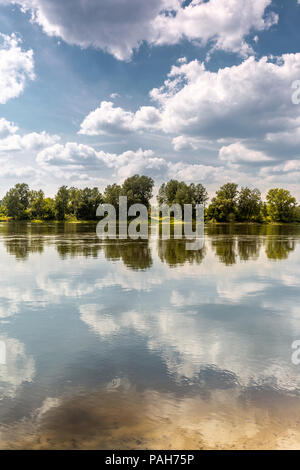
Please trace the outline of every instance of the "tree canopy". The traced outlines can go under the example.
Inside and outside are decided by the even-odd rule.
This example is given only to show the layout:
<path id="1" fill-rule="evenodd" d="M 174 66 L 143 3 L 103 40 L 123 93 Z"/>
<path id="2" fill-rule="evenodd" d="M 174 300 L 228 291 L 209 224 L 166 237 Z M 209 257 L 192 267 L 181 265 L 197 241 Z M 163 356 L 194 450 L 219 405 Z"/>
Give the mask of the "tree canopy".
<path id="1" fill-rule="evenodd" d="M 174 204 L 179 204 L 182 208 L 186 204 L 191 204 L 194 208 L 198 204 L 204 204 L 208 201 L 208 196 L 207 192 L 205 188 L 202 184 L 196 184 L 192 183 L 189 185 L 182 181 L 180 182 L 176 180 L 171 180 L 167 183 L 162 184 L 159 190 L 157 198 L 159 205 L 166 204 L 170 206 Z"/>

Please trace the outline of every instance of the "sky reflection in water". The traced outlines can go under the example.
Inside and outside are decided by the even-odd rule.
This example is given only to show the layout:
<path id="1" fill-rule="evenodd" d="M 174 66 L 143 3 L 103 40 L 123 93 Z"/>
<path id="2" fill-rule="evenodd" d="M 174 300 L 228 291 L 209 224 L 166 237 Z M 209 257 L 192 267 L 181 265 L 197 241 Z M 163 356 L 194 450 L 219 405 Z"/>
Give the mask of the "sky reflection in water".
<path id="1" fill-rule="evenodd" d="M 291 343 L 300 337 L 300 253 L 299 246 L 300 226 L 206 226 L 205 248 L 201 252 L 185 251 L 182 240 L 116 241 L 99 242 L 94 225 L 60 224 L 0 224 L 1 289 L 0 294 L 1 339 L 7 345 L 7 365 L 0 365 L 0 437 L 3 447 L 67 447 L 167 447 L 171 442 L 174 447 L 213 447 L 250 446 L 249 442 L 265 442 L 266 446 L 285 446 L 300 440 L 293 433 L 298 429 L 300 377 L 300 367 L 291 363 Z M 270 422 L 276 431 L 276 441 L 270 441 Z M 160 434 L 155 431 L 157 419 L 162 430 Z M 11 441 L 10 432 L 20 437 Z"/>

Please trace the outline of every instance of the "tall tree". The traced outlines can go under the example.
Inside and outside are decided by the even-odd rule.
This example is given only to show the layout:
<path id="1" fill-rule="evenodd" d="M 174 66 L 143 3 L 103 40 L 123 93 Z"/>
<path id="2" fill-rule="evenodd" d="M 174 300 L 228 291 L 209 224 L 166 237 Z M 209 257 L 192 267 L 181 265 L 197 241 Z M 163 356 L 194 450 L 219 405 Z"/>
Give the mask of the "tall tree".
<path id="1" fill-rule="evenodd" d="M 68 203 L 68 210 L 69 214 L 73 215 L 73 216 L 77 217 L 78 213 L 78 209 L 80 204 L 81 198 L 81 192 L 83 192 L 79 189 L 74 187 L 72 187 L 68 189 L 69 198 Z"/>
<path id="2" fill-rule="evenodd" d="M 143 176 L 138 175 L 134 175 L 134 176 L 127 178 L 124 182 L 122 186 L 122 195 L 127 196 L 128 206 L 133 204 L 138 203 L 142 204 L 149 208 L 150 204 L 150 201 L 152 194 L 154 183 L 153 179 L 149 177 L 142 175 Z"/>
<path id="3" fill-rule="evenodd" d="M 59 220 L 64 220 L 68 212 L 69 194 L 69 192 L 67 186 L 63 186 L 61 187 L 60 187 L 55 197 L 55 215 L 58 221 Z"/>
<path id="4" fill-rule="evenodd" d="M 97 208 L 102 201 L 102 197 L 97 188 L 86 188 L 80 191 L 79 203 L 78 208 L 75 214 L 79 219 L 90 220 L 96 219 L 96 212 Z"/>
<path id="5" fill-rule="evenodd" d="M 173 202 L 180 205 L 183 208 L 185 204 L 192 204 L 192 194 L 191 189 L 187 184 L 183 182 L 179 182 L 176 193 L 175 194 L 174 200 Z"/>
<path id="6" fill-rule="evenodd" d="M 208 194 L 206 189 L 202 184 L 198 184 L 196 185 L 193 183 L 190 184 L 190 189 L 192 197 L 192 202 L 193 206 L 196 206 L 196 204 L 201 204 L 205 205 L 207 202 L 209 198 L 208 199 Z"/>
<path id="7" fill-rule="evenodd" d="M 255 189 L 251 190 L 250 188 L 246 187 L 242 187 L 239 193 L 238 200 L 238 217 L 240 221 L 257 221 L 257 222 L 261 220 L 261 215 L 262 205 L 261 194 L 259 190 Z"/>
<path id="8" fill-rule="evenodd" d="M 176 196 L 176 194 L 180 185 L 180 182 L 176 180 L 171 180 L 165 184 L 162 185 L 161 189 L 159 194 L 161 198 L 161 204 L 164 204 L 171 205 L 175 202 Z"/>
<path id="9" fill-rule="evenodd" d="M 35 191 L 33 190 L 29 192 L 29 205 L 31 218 L 35 218 L 42 219 L 44 215 L 45 209 L 45 205 L 44 192 L 41 190 Z"/>
<path id="10" fill-rule="evenodd" d="M 171 180 L 167 183 L 163 183 L 160 188 L 157 198 L 159 205 L 166 204 L 170 206 L 175 203 L 181 204 L 182 208 L 184 204 L 192 204 L 194 208 L 198 204 L 204 204 L 208 201 L 208 196 L 207 192 L 205 188 L 202 184 L 196 184 L 192 183 L 188 185 L 184 182 L 180 182 L 176 180 Z"/>
<path id="11" fill-rule="evenodd" d="M 237 213 L 237 200 L 239 192 L 238 191 L 238 185 L 235 183 L 226 183 L 216 192 L 216 196 L 212 200 L 207 212 L 208 218 L 212 218 L 218 220 L 216 221 L 225 222 L 234 221 L 236 217 Z"/>
<path id="12" fill-rule="evenodd" d="M 267 210 L 268 216 L 272 222 L 290 222 L 294 220 L 296 211 L 297 203 L 295 198 L 291 195 L 290 191 L 280 188 L 274 188 L 270 189 L 266 197 L 267 201 Z"/>
<path id="13" fill-rule="evenodd" d="M 164 204 L 167 204 L 166 197 L 166 183 L 164 183 L 160 186 L 159 191 L 157 197 L 157 201 L 160 207 L 161 206 Z"/>
<path id="14" fill-rule="evenodd" d="M 51 220 L 55 219 L 55 201 L 51 198 L 46 198 L 44 199 L 43 216 L 43 220 Z"/>
<path id="15" fill-rule="evenodd" d="M 29 206 L 29 198 L 30 192 L 28 184 L 24 183 L 19 183 L 15 185 L 16 190 L 18 191 L 21 203 L 25 211 L 26 210 L 27 210 Z"/>
<path id="16" fill-rule="evenodd" d="M 104 191 L 103 198 L 104 202 L 112 205 L 117 209 L 119 205 L 119 198 L 121 194 L 122 190 L 121 186 L 114 183 L 115 184 L 109 185 L 107 186 Z"/>
<path id="17" fill-rule="evenodd" d="M 16 219 L 24 219 L 28 218 L 28 214 L 26 212 L 28 208 L 29 204 L 29 188 L 27 184 L 23 183 L 21 184 L 17 184 L 7 192 L 2 202 L 6 210 L 7 215 Z"/>

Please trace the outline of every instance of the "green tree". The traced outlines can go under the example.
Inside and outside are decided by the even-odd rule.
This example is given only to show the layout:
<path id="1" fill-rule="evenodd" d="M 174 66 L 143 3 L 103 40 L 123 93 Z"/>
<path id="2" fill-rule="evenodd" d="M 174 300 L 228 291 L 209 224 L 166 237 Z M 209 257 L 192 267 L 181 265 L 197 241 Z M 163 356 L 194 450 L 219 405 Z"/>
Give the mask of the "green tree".
<path id="1" fill-rule="evenodd" d="M 35 219 L 40 219 L 44 218 L 45 205 L 44 192 L 41 190 L 36 191 L 32 190 L 29 194 L 29 201 L 30 217 Z"/>
<path id="2" fill-rule="evenodd" d="M 127 178 L 124 182 L 122 186 L 122 195 L 127 197 L 128 205 L 129 206 L 137 203 L 142 204 L 149 208 L 150 204 L 150 201 L 152 194 L 154 183 L 153 179 L 149 177 L 142 175 L 143 176 L 138 175 L 134 175 L 134 176 Z"/>
<path id="3" fill-rule="evenodd" d="M 24 219 L 28 218 L 27 210 L 29 205 L 29 188 L 27 184 L 23 183 L 24 184 L 17 184 L 7 192 L 2 202 L 3 205 L 8 216 L 17 219 Z"/>
<path id="4" fill-rule="evenodd" d="M 227 222 L 234 221 L 236 217 L 238 210 L 237 205 L 238 193 L 238 185 L 234 183 L 226 183 L 216 192 L 216 196 L 212 200 L 207 212 L 208 219 L 214 219 L 220 222 Z"/>
<path id="5" fill-rule="evenodd" d="M 166 204 L 166 184 L 164 183 L 160 186 L 157 197 L 157 201 L 159 205 L 159 206 L 163 206 L 161 205 Z"/>
<path id="6" fill-rule="evenodd" d="M 55 219 L 55 201 L 51 198 L 45 198 L 44 200 L 43 213 L 43 217 L 41 217 L 45 220 L 51 220 Z"/>
<path id="7" fill-rule="evenodd" d="M 73 187 L 72 187 L 68 189 L 69 196 L 68 205 L 68 213 L 73 216 L 77 217 L 80 204 L 81 200 L 81 190 L 77 188 Z"/>
<path id="8" fill-rule="evenodd" d="M 170 206 L 174 203 L 176 198 L 176 194 L 180 184 L 180 182 L 176 180 L 170 180 L 169 182 L 165 183 L 160 187 L 158 197 L 157 197 L 159 205 L 161 205 L 166 204 Z"/>
<path id="9" fill-rule="evenodd" d="M 289 191 L 281 188 L 274 188 L 270 189 L 266 197 L 267 201 L 267 210 L 268 216 L 272 222 L 290 222 L 294 221 L 297 204 L 296 200 Z"/>
<path id="10" fill-rule="evenodd" d="M 188 185 L 184 182 L 180 182 L 176 180 L 170 180 L 169 182 L 161 185 L 157 198 L 159 205 L 166 204 L 170 206 L 175 203 L 180 204 L 183 208 L 184 204 L 192 204 L 194 209 L 197 204 L 204 204 L 208 201 L 208 196 L 207 192 L 205 188 L 202 184 L 196 184 L 192 183 Z"/>
<path id="11" fill-rule="evenodd" d="M 55 216 L 57 220 L 64 220 L 68 212 L 69 194 L 69 192 L 67 186 L 64 186 L 60 187 L 55 197 Z"/>
<path id="12" fill-rule="evenodd" d="M 122 188 L 118 185 L 114 183 L 115 184 L 109 185 L 107 186 L 104 191 L 103 198 L 105 203 L 110 204 L 117 208 L 119 204 L 119 198 L 121 194 Z"/>
<path id="13" fill-rule="evenodd" d="M 116 184 L 112 184 L 107 186 L 104 191 L 103 198 L 104 203 L 109 204 L 110 204 L 115 208 L 117 213 L 118 213 L 119 205 L 119 197 L 121 196 L 122 190 L 121 186 Z"/>
<path id="14" fill-rule="evenodd" d="M 300 207 L 298 204 L 296 208 L 295 206 L 294 213 L 294 221 L 298 223 L 300 222 Z"/>
<path id="15" fill-rule="evenodd" d="M 180 205 L 183 208 L 185 204 L 192 204 L 192 194 L 191 189 L 187 184 L 183 182 L 179 182 L 177 188 L 176 194 L 173 202 Z"/>
<path id="16" fill-rule="evenodd" d="M 242 187 L 239 193 L 237 205 L 238 205 L 238 219 L 245 222 L 248 221 L 253 221 L 257 222 L 261 220 L 261 213 L 262 205 L 261 194 L 259 190 L 255 189 L 251 190 L 250 188 L 246 187 Z"/>
<path id="17" fill-rule="evenodd" d="M 21 203 L 25 211 L 26 210 L 27 210 L 29 206 L 29 198 L 30 192 L 28 184 L 24 183 L 19 183 L 15 185 L 16 190 L 18 191 Z"/>
<path id="18" fill-rule="evenodd" d="M 5 207 L 1 202 L 0 209 L 0 218 L 3 217 L 3 218 L 7 216 L 7 212 Z"/>
<path id="19" fill-rule="evenodd" d="M 102 201 L 102 197 L 97 188 L 89 189 L 91 188 L 86 188 L 82 190 L 81 189 L 80 193 L 78 209 L 76 210 L 75 214 L 77 218 L 87 220 L 91 220 L 96 219 L 96 212 L 97 208 Z"/>
<path id="20" fill-rule="evenodd" d="M 206 189 L 202 184 L 198 184 L 196 185 L 193 183 L 190 184 L 190 189 L 192 197 L 192 202 L 193 206 L 196 206 L 196 204 L 202 204 L 205 206 L 209 198 L 208 199 L 208 194 Z"/>

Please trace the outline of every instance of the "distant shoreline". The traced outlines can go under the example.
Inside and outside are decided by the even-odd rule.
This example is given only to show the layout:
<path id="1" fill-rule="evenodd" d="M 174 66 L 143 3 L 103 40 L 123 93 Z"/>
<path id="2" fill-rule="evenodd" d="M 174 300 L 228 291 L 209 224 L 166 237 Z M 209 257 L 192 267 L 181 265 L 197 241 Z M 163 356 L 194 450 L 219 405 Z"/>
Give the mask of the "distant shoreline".
<path id="1" fill-rule="evenodd" d="M 25 220 L 27 219 L 20 220 L 9 218 L 0 218 L 0 223 L 19 223 L 36 224 L 34 225 L 43 224 L 49 224 L 53 223 L 58 224 L 97 224 L 99 221 L 99 219 L 85 220 Z M 241 221 L 233 222 L 225 222 L 205 221 L 205 226 L 238 226 L 236 225 L 242 226 L 246 225 L 257 226 L 286 226 L 290 225 L 295 226 L 300 226 L 299 222 L 245 222 L 239 222 Z M 184 225 L 185 221 L 179 221 L 179 220 L 175 223 L 180 223 Z M 175 224 L 174 220 L 171 220 L 171 224 Z M 160 222 L 164 221 L 161 218 L 159 221 Z M 150 225 L 150 220 L 148 222 Z"/>

